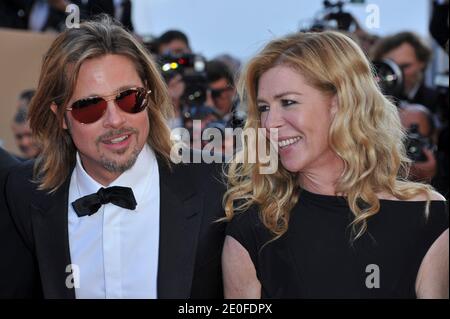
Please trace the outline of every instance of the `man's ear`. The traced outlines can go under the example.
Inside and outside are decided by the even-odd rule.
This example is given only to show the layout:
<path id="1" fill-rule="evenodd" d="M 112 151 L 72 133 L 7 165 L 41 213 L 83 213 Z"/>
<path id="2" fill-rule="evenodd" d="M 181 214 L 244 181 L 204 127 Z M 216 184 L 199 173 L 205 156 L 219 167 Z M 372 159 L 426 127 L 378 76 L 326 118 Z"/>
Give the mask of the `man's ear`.
<path id="1" fill-rule="evenodd" d="M 53 101 L 50 106 L 52 112 L 56 115 L 57 115 L 58 107 Z M 68 127 L 66 122 L 66 118 L 64 116 L 63 119 L 62 125 L 63 129 L 67 129 Z"/>

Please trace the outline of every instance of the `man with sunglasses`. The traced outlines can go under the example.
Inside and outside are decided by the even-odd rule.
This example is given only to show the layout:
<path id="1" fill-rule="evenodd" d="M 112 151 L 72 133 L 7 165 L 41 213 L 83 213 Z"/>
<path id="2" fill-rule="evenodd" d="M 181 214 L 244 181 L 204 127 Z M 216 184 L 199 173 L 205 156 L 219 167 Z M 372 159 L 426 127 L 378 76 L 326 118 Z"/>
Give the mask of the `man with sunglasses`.
<path id="1" fill-rule="evenodd" d="M 234 87 L 234 80 L 233 75 L 225 63 L 218 60 L 212 60 L 207 63 L 206 67 L 209 92 L 209 96 L 210 100 L 207 102 L 210 104 L 221 114 L 221 116 L 226 118 L 228 114 L 232 111 L 236 91 Z"/>
<path id="2" fill-rule="evenodd" d="M 38 87 L 30 109 L 30 126 L 44 147 L 34 165 L 24 164 L 10 172 L 6 186 L 6 200 L 12 222 L 23 242 L 23 252 L 2 257 L 22 266 L 18 270 L 0 262 L 0 295 L 13 297 L 76 298 L 216 298 L 222 296 L 220 258 L 224 235 L 224 223 L 215 223 L 223 214 L 221 199 L 224 191 L 217 167 L 204 164 L 175 164 L 173 160 L 179 158 L 172 151 L 170 132 L 166 123 L 171 111 L 170 99 L 157 68 L 141 44 L 106 16 L 99 21 L 84 22 L 78 29 L 70 29 L 59 35 L 45 56 Z M 4 252 L 11 238 L 0 233 L 0 251 Z"/>

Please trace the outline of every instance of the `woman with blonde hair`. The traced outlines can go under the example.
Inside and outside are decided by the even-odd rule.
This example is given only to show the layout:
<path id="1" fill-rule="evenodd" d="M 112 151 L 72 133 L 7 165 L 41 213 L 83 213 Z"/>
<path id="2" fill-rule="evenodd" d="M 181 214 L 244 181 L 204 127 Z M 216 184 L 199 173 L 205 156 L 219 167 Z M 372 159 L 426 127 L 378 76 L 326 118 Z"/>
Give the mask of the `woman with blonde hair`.
<path id="1" fill-rule="evenodd" d="M 381 298 L 448 297 L 448 216 L 445 199 L 428 185 L 410 182 L 406 179 L 410 162 L 406 156 L 403 144 L 404 135 L 395 106 L 381 92 L 374 78 L 371 66 L 361 49 L 348 37 L 337 32 L 328 31 L 320 33 L 300 33 L 274 40 L 249 62 L 241 78 L 240 95 L 248 107 L 247 128 L 278 129 L 278 138 L 269 142 L 278 149 L 279 167 L 275 174 L 260 174 L 261 163 L 231 163 L 228 170 L 228 190 L 224 198 L 228 224 L 222 259 L 224 278 L 225 296 L 231 298 Z M 243 153 L 250 148 L 244 143 Z"/>

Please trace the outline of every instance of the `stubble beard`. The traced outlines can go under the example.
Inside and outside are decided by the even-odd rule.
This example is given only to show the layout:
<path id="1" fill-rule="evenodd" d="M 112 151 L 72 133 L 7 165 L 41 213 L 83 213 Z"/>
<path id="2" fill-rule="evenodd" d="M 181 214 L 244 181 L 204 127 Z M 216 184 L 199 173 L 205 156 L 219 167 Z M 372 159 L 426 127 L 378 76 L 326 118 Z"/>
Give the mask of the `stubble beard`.
<path id="1" fill-rule="evenodd" d="M 142 148 L 136 145 L 130 155 L 128 159 L 124 162 L 118 162 L 118 161 L 108 157 L 108 156 L 103 153 L 100 157 L 100 163 L 108 172 L 115 173 L 122 173 L 132 168 L 135 163 Z M 123 129 L 111 132 L 107 135 L 120 134 L 126 132 L 130 132 L 135 133 L 128 138 L 135 138 L 137 143 L 139 139 L 139 130 L 132 128 Z M 124 149 L 115 151 L 114 153 L 120 155 L 124 154 L 128 151 L 128 147 Z M 97 145 L 100 143 L 101 137 L 97 141 Z"/>
<path id="2" fill-rule="evenodd" d="M 107 158 L 104 154 L 101 155 L 100 160 L 101 165 L 109 172 L 114 173 L 122 173 L 133 167 L 141 150 L 137 147 L 135 147 L 132 153 L 128 159 L 123 163 L 119 163 L 118 161 L 111 159 Z M 126 150 L 123 152 L 118 152 L 115 154 L 120 154 L 126 152 Z"/>

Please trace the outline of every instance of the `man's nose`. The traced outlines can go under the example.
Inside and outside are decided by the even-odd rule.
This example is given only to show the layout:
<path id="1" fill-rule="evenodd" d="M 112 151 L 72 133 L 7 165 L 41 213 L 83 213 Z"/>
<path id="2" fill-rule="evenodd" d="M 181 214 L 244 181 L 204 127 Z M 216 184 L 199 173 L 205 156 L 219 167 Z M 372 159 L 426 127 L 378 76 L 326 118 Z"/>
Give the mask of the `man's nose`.
<path id="1" fill-rule="evenodd" d="M 104 126 L 107 127 L 119 128 L 120 127 L 126 122 L 125 113 L 125 112 L 120 109 L 115 100 L 111 100 L 107 102 L 107 108 L 104 121 Z"/>

